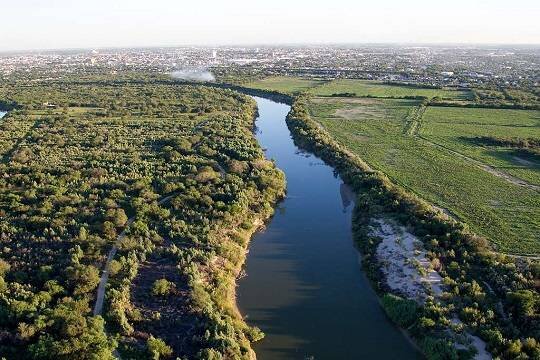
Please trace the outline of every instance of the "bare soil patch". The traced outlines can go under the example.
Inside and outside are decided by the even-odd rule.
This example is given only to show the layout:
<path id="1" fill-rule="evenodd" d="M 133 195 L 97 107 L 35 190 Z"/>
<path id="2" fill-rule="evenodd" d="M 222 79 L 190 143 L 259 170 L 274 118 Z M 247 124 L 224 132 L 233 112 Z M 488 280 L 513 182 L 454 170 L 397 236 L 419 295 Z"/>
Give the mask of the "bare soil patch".
<path id="1" fill-rule="evenodd" d="M 377 225 L 372 231 L 372 235 L 382 238 L 382 240 L 377 249 L 377 257 L 382 266 L 382 270 L 386 278 L 387 284 L 391 289 L 419 302 L 423 302 L 428 295 L 432 294 L 439 297 L 442 293 L 442 278 L 431 266 L 421 242 L 414 236 L 401 227 L 394 226 L 388 222 L 378 219 L 374 221 Z"/>
<path id="2" fill-rule="evenodd" d="M 311 100 L 315 103 L 335 103 L 356 104 L 369 105 L 373 105 L 378 103 L 378 99 L 362 98 L 337 97 L 316 97 Z"/>
<path id="3" fill-rule="evenodd" d="M 177 356 L 184 356 L 192 354 L 196 350 L 189 347 L 190 340 L 195 334 L 197 321 L 195 315 L 191 313 L 188 302 L 189 294 L 185 280 L 181 277 L 174 260 L 166 257 L 160 257 L 154 253 L 140 266 L 138 274 L 133 282 L 131 300 L 136 309 L 141 312 L 141 320 L 134 324 L 136 331 L 134 335 L 138 340 L 146 341 L 150 334 L 157 334 L 172 348 Z M 174 283 L 177 287 L 171 294 L 164 296 L 152 296 L 152 288 L 155 281 L 164 278 Z"/>
<path id="4" fill-rule="evenodd" d="M 444 290 L 443 279 L 436 270 L 432 267 L 422 243 L 404 228 L 384 219 L 374 219 L 370 235 L 382 239 L 377 248 L 376 255 L 389 288 L 405 297 L 421 303 L 430 295 L 440 298 Z M 461 337 L 450 331 L 456 339 L 456 347 L 463 348 L 470 346 L 476 349 L 475 360 L 487 360 L 492 358 L 486 349 L 487 345 L 482 339 L 467 332 L 463 332 Z M 455 316 L 452 320 L 453 325 L 460 325 L 463 323 Z"/>
<path id="5" fill-rule="evenodd" d="M 373 108 L 369 107 L 353 107 L 351 108 L 343 108 L 337 109 L 334 113 L 335 116 L 343 118 L 349 120 L 356 120 L 368 117 L 371 118 L 383 118 L 385 114 L 378 109 Z"/>

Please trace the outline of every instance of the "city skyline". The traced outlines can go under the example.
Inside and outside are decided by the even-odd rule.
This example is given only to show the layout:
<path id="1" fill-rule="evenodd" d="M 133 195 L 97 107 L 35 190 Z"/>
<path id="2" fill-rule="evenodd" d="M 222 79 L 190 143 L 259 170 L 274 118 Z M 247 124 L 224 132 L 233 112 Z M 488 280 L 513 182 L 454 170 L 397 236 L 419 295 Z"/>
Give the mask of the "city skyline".
<path id="1" fill-rule="evenodd" d="M 278 0 L 271 3 L 236 1 L 232 4 L 206 0 L 193 4 L 181 4 L 170 0 L 146 1 L 118 1 L 112 4 L 99 0 L 88 5 L 60 0 L 39 1 L 23 0 L 16 3 L 4 4 L 3 9 L 7 15 L 2 20 L 4 33 L 0 51 L 13 51 L 59 49 L 149 47 L 167 47 L 197 45 L 204 46 L 294 45 L 345 44 L 453 44 L 477 45 L 481 44 L 536 45 L 540 43 L 540 29 L 535 22 L 540 16 L 540 6 L 529 0 L 516 1 L 511 9 L 502 1 L 456 1 L 449 7 L 431 4 L 425 0 L 403 3 L 394 0 L 365 4 L 348 0 L 338 0 L 328 4 L 300 1 L 294 3 Z"/>

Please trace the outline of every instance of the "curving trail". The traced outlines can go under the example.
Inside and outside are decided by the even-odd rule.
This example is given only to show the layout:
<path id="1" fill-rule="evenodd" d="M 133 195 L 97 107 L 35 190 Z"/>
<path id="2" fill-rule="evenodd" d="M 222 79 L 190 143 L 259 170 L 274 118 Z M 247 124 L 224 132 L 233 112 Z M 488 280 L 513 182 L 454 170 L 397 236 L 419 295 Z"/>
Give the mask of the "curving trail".
<path id="1" fill-rule="evenodd" d="M 422 125 L 422 119 L 427 107 L 425 104 L 420 104 L 409 114 L 407 116 L 404 132 L 406 135 L 418 137 L 425 141 L 431 145 L 439 148 L 459 157 L 472 164 L 493 175 L 501 178 L 512 184 L 528 188 L 536 191 L 540 191 L 540 186 L 530 183 L 527 181 L 504 172 L 473 158 L 438 143 L 432 141 L 420 134 L 420 128 Z"/>
<path id="2" fill-rule="evenodd" d="M 540 186 L 530 183 L 522 179 L 509 174 L 505 172 L 499 170 L 478 160 L 451 149 L 445 146 L 434 142 L 420 135 L 419 136 L 420 138 L 433 146 L 437 147 L 446 151 L 463 159 L 476 166 L 493 175 L 501 178 L 512 184 L 523 187 L 528 188 L 532 190 L 540 192 Z"/>
<path id="3" fill-rule="evenodd" d="M 108 254 L 106 262 L 104 266 L 97 292 L 96 297 L 96 301 L 94 306 L 93 315 L 94 316 L 102 315 L 103 309 L 104 300 L 106 289 L 108 283 L 110 271 L 110 265 L 116 254 L 118 250 L 118 246 L 120 242 L 125 238 L 127 230 L 131 224 L 135 221 L 135 217 L 130 217 L 126 223 L 124 230 L 118 235 L 116 240 Z M 161 205 L 167 202 L 173 198 L 177 194 L 171 194 L 158 201 L 158 204 Z M 222 176 L 226 176 L 226 172 L 220 164 L 216 162 L 219 170 Z M 115 348 L 113 354 L 116 359 L 121 360 L 120 354 Z"/>
<path id="4" fill-rule="evenodd" d="M 98 288 L 93 314 L 95 316 L 102 314 L 104 298 L 105 292 L 109 277 L 110 269 L 110 264 L 116 254 L 118 248 L 118 244 L 126 237 L 126 232 L 129 227 L 134 221 L 136 217 L 130 217 L 127 222 L 124 230 L 118 235 L 114 245 L 109 252 L 100 281 Z M 169 201 L 175 194 L 171 194 L 161 199 L 158 203 L 160 205 L 165 203 Z"/>

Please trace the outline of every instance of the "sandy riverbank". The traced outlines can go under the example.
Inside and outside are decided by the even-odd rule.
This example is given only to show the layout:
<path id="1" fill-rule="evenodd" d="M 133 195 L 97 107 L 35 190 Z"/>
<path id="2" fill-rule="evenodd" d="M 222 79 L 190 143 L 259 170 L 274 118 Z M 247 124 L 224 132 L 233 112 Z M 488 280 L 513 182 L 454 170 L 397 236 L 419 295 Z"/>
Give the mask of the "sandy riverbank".
<path id="1" fill-rule="evenodd" d="M 389 220 L 381 219 L 373 219 L 371 227 L 370 236 L 380 238 L 381 242 L 377 245 L 376 256 L 388 286 L 392 291 L 402 296 L 416 301 L 421 305 L 429 295 L 437 299 L 443 295 L 444 291 L 443 279 L 434 268 L 437 264 L 433 264 L 428 258 L 422 242 L 403 227 L 396 224 Z M 455 342 L 457 348 L 473 347 L 477 353 L 474 360 L 488 360 L 493 358 L 486 349 L 486 343 L 478 337 L 464 332 L 460 343 Z M 459 326 L 463 323 L 455 316 L 451 321 L 453 326 Z"/>

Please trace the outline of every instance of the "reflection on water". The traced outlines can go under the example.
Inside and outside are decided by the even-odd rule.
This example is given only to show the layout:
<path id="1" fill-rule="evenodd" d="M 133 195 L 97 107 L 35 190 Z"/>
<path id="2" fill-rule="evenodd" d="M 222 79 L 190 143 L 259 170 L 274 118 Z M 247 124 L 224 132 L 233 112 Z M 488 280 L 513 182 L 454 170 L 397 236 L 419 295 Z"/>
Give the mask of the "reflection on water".
<path id="1" fill-rule="evenodd" d="M 350 205 L 354 203 L 355 199 L 355 195 L 351 188 L 346 184 L 341 182 L 340 187 L 340 194 L 342 202 L 343 207 L 343 211 L 346 212 Z"/>
<path id="2" fill-rule="evenodd" d="M 287 197 L 280 205 L 265 231 L 255 235 L 250 247 L 246 266 L 247 276 L 241 280 L 238 292 L 239 307 L 249 324 L 260 327 L 267 336 L 254 346 L 259 360 L 292 359 L 415 359 L 420 357 L 397 328 L 388 321 L 381 309 L 375 295 L 361 270 L 351 234 L 351 216 L 354 194 L 341 180 L 330 167 L 314 156 L 295 147 L 285 123 L 285 117 L 290 107 L 256 97 L 260 115 L 257 121 L 257 139 L 266 152 L 267 157 L 275 160 L 278 167 L 285 172 L 287 179 Z"/>

